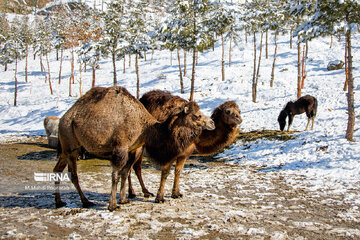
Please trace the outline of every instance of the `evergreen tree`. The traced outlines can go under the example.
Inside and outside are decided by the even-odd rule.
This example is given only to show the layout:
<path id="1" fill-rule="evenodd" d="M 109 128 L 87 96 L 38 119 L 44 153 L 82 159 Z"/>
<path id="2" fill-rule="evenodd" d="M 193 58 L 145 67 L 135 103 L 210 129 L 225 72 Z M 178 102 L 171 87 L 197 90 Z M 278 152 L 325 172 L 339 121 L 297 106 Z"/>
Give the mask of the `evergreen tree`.
<path id="1" fill-rule="evenodd" d="M 127 28 L 126 24 L 127 20 L 126 12 L 124 3 L 120 0 L 116 0 L 109 3 L 107 12 L 103 15 L 104 27 L 104 32 L 105 34 L 102 40 L 102 45 L 103 43 L 102 49 L 104 54 L 106 55 L 110 54 L 112 59 L 113 65 L 113 85 L 117 85 L 116 60 L 120 57 L 124 57 L 126 53 L 128 48 L 126 38 Z"/>
<path id="2" fill-rule="evenodd" d="M 8 45 L 7 43 L 10 37 L 10 25 L 6 17 L 6 14 L 4 13 L 0 13 L 0 27 L 1 25 L 0 32 L 0 64 L 5 66 L 3 67 L 5 67 L 4 71 L 7 71 L 7 66 L 12 60 L 10 57 L 8 49 Z"/>
<path id="3" fill-rule="evenodd" d="M 190 99 L 191 102 L 194 97 L 195 76 L 196 54 L 199 50 L 201 52 L 206 50 L 213 46 L 215 41 L 214 37 L 214 33 L 207 25 L 209 14 L 213 8 L 213 4 L 206 0 L 193 0 L 185 1 L 179 0 L 173 3 L 173 12 L 177 13 L 166 23 L 164 30 L 164 39 L 170 48 L 181 48 L 187 51 L 192 50 L 193 54 Z"/>
<path id="4" fill-rule="evenodd" d="M 25 49 L 25 45 L 20 36 L 21 27 L 21 22 L 16 16 L 11 23 L 9 37 L 5 44 L 7 49 L 9 60 L 15 62 L 14 75 L 14 80 L 15 84 L 14 91 L 14 106 L 18 106 L 17 105 L 18 87 L 17 89 L 18 83 L 17 75 L 18 61 L 20 60 L 24 57 Z"/>
<path id="5" fill-rule="evenodd" d="M 33 30 L 30 25 L 29 18 L 26 14 L 22 19 L 22 23 L 20 28 L 20 37 L 25 47 L 25 81 L 28 82 L 28 60 L 29 48 L 32 44 L 33 40 Z"/>
<path id="6" fill-rule="evenodd" d="M 232 13 L 232 9 L 226 7 L 226 5 L 222 3 L 217 3 L 213 11 L 209 14 L 208 22 L 207 20 L 207 25 L 215 34 L 221 38 L 222 54 L 221 64 L 222 68 L 222 81 L 225 81 L 225 42 L 227 38 L 232 37 L 233 37 L 235 32 L 234 29 L 236 25 L 235 17 Z"/>

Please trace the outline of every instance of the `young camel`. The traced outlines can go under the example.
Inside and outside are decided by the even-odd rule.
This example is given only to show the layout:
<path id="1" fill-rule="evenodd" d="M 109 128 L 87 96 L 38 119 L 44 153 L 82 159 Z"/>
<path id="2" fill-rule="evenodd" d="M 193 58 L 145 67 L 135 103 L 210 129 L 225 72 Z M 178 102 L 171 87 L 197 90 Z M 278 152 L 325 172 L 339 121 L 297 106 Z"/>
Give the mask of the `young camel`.
<path id="1" fill-rule="evenodd" d="M 238 105 L 232 101 L 227 101 L 217 107 L 213 112 L 211 118 L 215 124 L 215 130 L 203 130 L 201 134 L 197 137 L 189 148 L 183 153 L 182 157 L 178 161 L 182 169 L 186 159 L 190 156 L 195 148 L 199 153 L 208 155 L 216 153 L 233 142 L 237 133 L 237 127 L 242 121 Z M 173 109 L 188 103 L 188 101 L 180 97 L 171 94 L 170 92 L 158 90 L 154 90 L 143 95 L 140 100 L 148 111 L 160 122 L 164 121 L 169 115 Z M 140 153 L 140 159 L 135 163 L 133 167 L 139 181 L 145 197 L 148 197 L 153 194 L 148 191 L 143 182 L 141 174 L 141 161 L 142 157 Z M 136 196 L 135 192 L 132 187 L 130 174 L 129 177 L 129 197 L 131 198 Z M 183 195 L 178 191 L 178 187 L 174 185 L 172 195 L 173 198 L 177 198 Z M 175 167 L 175 176 L 179 175 L 180 173 Z"/>
<path id="2" fill-rule="evenodd" d="M 188 148 L 203 129 L 214 129 L 213 121 L 201 113 L 199 107 L 194 101 L 173 110 L 165 122 L 160 123 L 145 109 L 143 105 L 124 88 L 115 86 L 107 88 L 97 87 L 90 90 L 75 103 L 64 115 L 60 120 L 59 129 L 59 138 L 61 146 L 59 159 L 53 172 L 62 172 L 67 165 L 71 174 L 71 179 L 80 196 L 84 208 L 95 205 L 87 199 L 81 190 L 78 179 L 76 162 L 79 146 L 84 147 L 89 153 L 110 159 L 112 167 L 112 185 L 108 209 L 112 211 L 117 208 L 116 199 L 116 191 L 118 183 L 121 176 L 120 198 L 119 203 L 127 203 L 125 185 L 130 170 L 141 151 L 141 147 L 145 144 L 152 159 L 162 166 L 160 187 L 158 192 L 157 199 L 163 199 L 165 182 L 172 164 L 184 150 Z M 61 201 L 59 190 L 55 192 L 56 207 L 61 207 L 67 204 Z M 55 182 L 57 187 L 60 182 Z"/>

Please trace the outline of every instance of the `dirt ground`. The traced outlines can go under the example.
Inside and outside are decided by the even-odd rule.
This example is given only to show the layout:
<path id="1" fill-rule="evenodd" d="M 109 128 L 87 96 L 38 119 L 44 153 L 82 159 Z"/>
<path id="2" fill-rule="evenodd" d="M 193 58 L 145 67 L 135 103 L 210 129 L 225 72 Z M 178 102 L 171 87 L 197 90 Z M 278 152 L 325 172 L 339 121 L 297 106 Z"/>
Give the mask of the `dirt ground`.
<path id="1" fill-rule="evenodd" d="M 78 160 L 80 183 L 87 197 L 96 203 L 95 207 L 88 209 L 82 208 L 77 192 L 73 189 L 62 194 L 62 198 L 69 204 L 63 208 L 55 209 L 53 193 L 33 190 L 24 190 L 26 186 L 40 184 L 34 180 L 34 173 L 51 173 L 56 161 L 56 153 L 54 149 L 48 148 L 44 137 L 32 137 L 17 140 L 13 142 L 0 144 L 0 239 L 7 239 L 300 239 L 360 239 L 360 206 L 351 204 L 343 194 L 327 189 L 320 191 L 311 191 L 309 186 L 303 184 L 304 176 L 286 176 L 280 171 L 265 171 L 258 167 L 236 165 L 208 157 L 193 157 L 187 161 L 180 180 L 180 188 L 184 196 L 180 199 L 174 199 L 170 197 L 173 178 L 173 172 L 168 178 L 166 188 L 165 203 L 154 203 L 154 197 L 144 198 L 135 176 L 133 176 L 133 183 L 138 196 L 128 204 L 122 205 L 118 211 L 112 212 L 107 211 L 111 179 L 111 168 L 108 161 L 96 159 Z M 146 160 L 143 166 L 143 175 L 145 183 L 151 192 L 156 193 L 160 179 L 160 170 Z M 359 194 L 359 187 L 345 194 Z"/>

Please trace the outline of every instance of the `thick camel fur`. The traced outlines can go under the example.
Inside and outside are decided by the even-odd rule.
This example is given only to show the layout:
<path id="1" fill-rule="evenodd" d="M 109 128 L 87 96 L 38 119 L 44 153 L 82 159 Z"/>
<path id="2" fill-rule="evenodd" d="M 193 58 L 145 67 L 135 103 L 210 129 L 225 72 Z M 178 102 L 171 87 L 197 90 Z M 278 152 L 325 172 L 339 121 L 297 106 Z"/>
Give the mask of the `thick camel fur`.
<path id="1" fill-rule="evenodd" d="M 232 101 L 227 101 L 216 108 L 213 112 L 211 118 L 215 124 L 215 130 L 203 130 L 202 132 L 186 150 L 181 154 L 179 159 L 180 163 L 176 165 L 183 165 L 185 161 L 192 153 L 195 147 L 200 154 L 213 154 L 221 150 L 233 142 L 236 136 L 237 131 L 237 127 L 242 121 L 238 105 Z M 140 100 L 148 111 L 159 121 L 164 121 L 175 108 L 180 107 L 188 103 L 188 101 L 180 97 L 172 95 L 170 92 L 158 90 L 154 90 L 143 95 Z M 145 196 L 149 196 L 151 194 L 146 188 L 141 177 L 141 158 L 133 167 L 138 178 Z M 129 178 L 129 197 L 134 197 L 135 193 L 132 187 L 130 176 Z M 179 191 L 173 191 L 172 197 L 175 198 L 182 196 Z M 175 168 L 175 176 L 181 173 L 177 173 L 177 168 Z"/>
<path id="2" fill-rule="evenodd" d="M 286 123 L 286 119 L 288 116 L 288 127 L 287 131 L 289 131 L 293 121 L 295 115 L 300 115 L 298 114 L 306 113 L 308 120 L 305 131 L 307 131 L 311 120 L 312 122 L 311 130 L 313 130 L 314 126 L 314 121 L 317 113 L 317 109 L 318 103 L 316 98 L 310 95 L 306 95 L 293 102 L 291 101 L 287 103 L 283 110 L 280 113 L 278 117 L 279 127 L 280 125 L 280 130 L 283 131 L 285 127 Z"/>
<path id="3" fill-rule="evenodd" d="M 145 109 L 143 105 L 124 88 L 115 86 L 107 88 L 97 87 L 90 90 L 75 103 L 64 115 L 60 120 L 59 129 L 59 137 L 61 148 L 59 159 L 53 172 L 62 172 L 67 165 L 71 175 L 71 179 L 79 194 L 84 207 L 88 207 L 94 205 L 85 196 L 80 187 L 78 180 L 76 161 L 79 147 L 84 147 L 89 153 L 106 158 L 111 160 L 112 170 L 112 185 L 109 203 L 109 210 L 117 209 L 116 196 L 117 186 L 121 176 L 120 198 L 119 203 L 127 203 L 125 184 L 131 168 L 141 153 L 144 143 L 149 149 L 150 158 L 156 162 L 162 164 L 162 173 L 159 191 L 156 199 L 163 200 L 165 181 L 172 163 L 177 159 L 177 154 L 188 148 L 203 129 L 214 129 L 214 122 L 200 113 L 199 106 L 194 102 L 190 102 L 182 107 L 174 109 L 166 121 L 160 123 Z M 56 207 L 60 207 L 66 205 L 61 200 L 59 190 L 55 194 Z M 156 143 L 162 143 L 161 147 Z M 57 187 L 60 182 L 56 182 Z"/>
<path id="4" fill-rule="evenodd" d="M 46 133 L 47 137 L 51 136 L 52 135 L 56 136 L 58 133 L 59 121 L 59 117 L 55 116 L 49 116 L 44 119 L 44 126 Z"/>

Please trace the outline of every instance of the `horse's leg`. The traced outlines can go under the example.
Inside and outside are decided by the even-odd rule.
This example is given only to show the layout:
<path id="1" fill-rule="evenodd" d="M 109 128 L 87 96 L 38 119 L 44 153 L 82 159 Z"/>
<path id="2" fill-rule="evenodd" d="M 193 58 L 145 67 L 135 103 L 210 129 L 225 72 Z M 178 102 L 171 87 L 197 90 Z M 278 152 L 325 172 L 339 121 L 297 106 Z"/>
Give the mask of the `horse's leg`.
<path id="1" fill-rule="evenodd" d="M 310 123 L 311 118 L 308 117 L 308 119 L 305 131 L 308 131 L 308 127 Z"/>
<path id="2" fill-rule="evenodd" d="M 78 148 L 71 152 L 70 157 L 68 160 L 68 168 L 71 174 L 71 180 L 75 187 L 80 197 L 84 208 L 86 208 L 94 205 L 94 203 L 90 202 L 83 193 L 80 187 L 78 177 L 77 170 L 77 166 L 76 162 L 78 157 Z"/>
<path id="3" fill-rule="evenodd" d="M 175 167 L 175 172 L 174 183 L 172 191 L 172 198 L 177 198 L 182 197 L 182 193 L 181 195 L 179 188 L 180 176 L 182 170 L 184 166 L 185 160 L 186 162 L 186 157 L 182 157 L 177 159 Z"/>
<path id="4" fill-rule="evenodd" d="M 287 131 L 290 131 L 290 128 L 293 122 L 294 116 L 293 114 L 289 114 L 288 117 L 288 127 Z"/>
<path id="5" fill-rule="evenodd" d="M 62 152 L 59 157 L 59 159 L 56 165 L 53 170 L 53 172 L 63 172 L 64 169 L 67 165 L 67 161 Z M 55 200 L 56 208 L 62 207 L 66 205 L 66 203 L 62 201 L 61 200 L 59 189 L 59 187 L 60 181 L 56 181 L 55 184 Z"/>
<path id="6" fill-rule="evenodd" d="M 315 116 L 314 116 L 311 118 L 312 122 L 311 130 L 314 130 L 314 126 Z"/>

